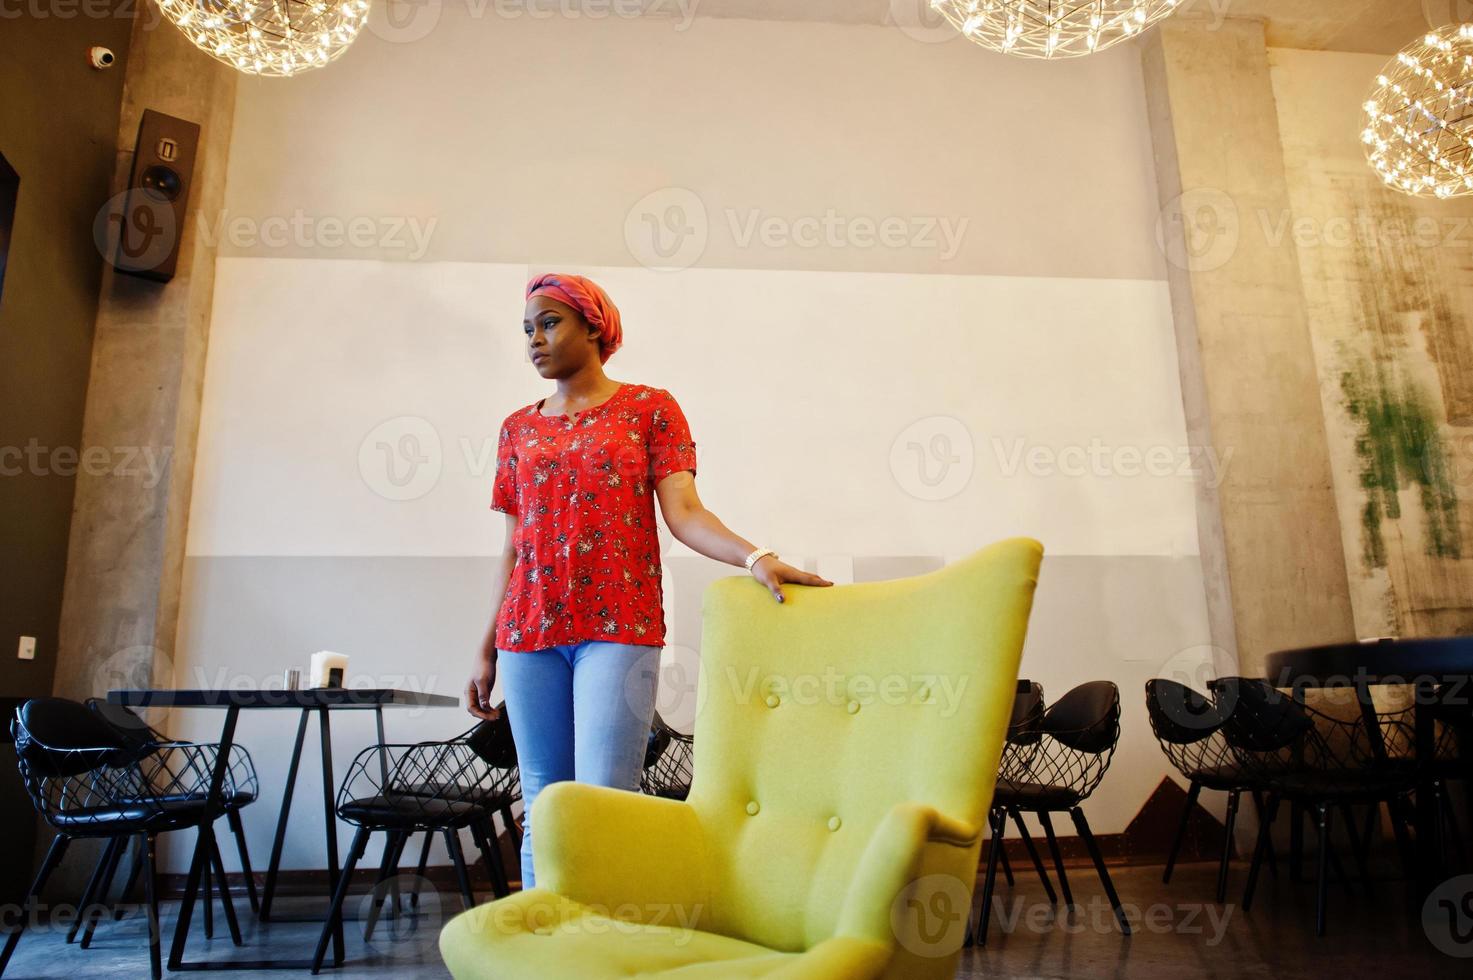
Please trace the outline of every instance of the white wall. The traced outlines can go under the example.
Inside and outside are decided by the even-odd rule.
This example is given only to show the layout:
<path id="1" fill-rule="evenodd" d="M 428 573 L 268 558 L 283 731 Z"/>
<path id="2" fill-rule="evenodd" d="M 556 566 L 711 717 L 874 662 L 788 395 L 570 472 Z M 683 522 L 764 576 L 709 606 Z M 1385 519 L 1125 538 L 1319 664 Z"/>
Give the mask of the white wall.
<path id="1" fill-rule="evenodd" d="M 732 529 L 802 562 L 862 578 L 912 574 L 1013 533 L 1037 536 L 1048 550 L 1023 669 L 1056 695 L 1080 680 L 1115 678 L 1127 707 L 1121 756 L 1089 810 L 1098 832 L 1121 831 L 1167 770 L 1146 726 L 1140 684 L 1164 665 L 1209 657 L 1189 468 L 1166 286 L 1155 241 L 1154 185 L 1136 53 L 1126 46 L 1081 62 L 1037 66 L 875 27 L 701 19 L 683 32 L 664 21 L 509 20 L 443 8 L 434 30 L 409 44 L 365 34 L 339 63 L 289 82 L 242 80 L 219 265 L 175 681 L 272 679 L 323 647 L 350 653 L 354 674 L 457 695 L 486 622 L 485 557 L 500 546 L 500 518 L 489 512 L 489 453 L 501 418 L 548 392 L 520 351 L 521 288 L 529 271 L 563 267 L 603 282 L 623 310 L 627 344 L 607 365 L 611 378 L 668 387 L 683 404 L 697 440 L 701 497 Z M 715 576 L 737 573 L 671 542 L 665 553 L 672 670 L 660 710 L 675 715 L 698 655 L 700 589 Z M 286 714 L 243 718 L 239 737 L 256 752 L 267 788 L 247 823 L 263 864 L 293 722 Z M 733 228 L 754 215 L 787 232 L 830 211 L 850 229 L 832 245 L 738 243 Z M 870 245 L 851 223 L 896 218 L 913 234 L 931 221 L 965 229 L 952 254 L 923 240 Z M 391 711 L 390 739 L 448 736 L 470 724 L 460 710 Z M 286 865 L 320 863 L 321 806 L 301 795 Z M 657 245 L 705 242 L 691 268 L 649 269 Z M 366 716 L 340 722 L 337 770 L 373 736 Z M 322 219 L 366 220 L 374 244 L 338 244 Z M 220 722 L 204 711 L 174 719 L 175 728 L 203 737 Z M 244 233 L 301 215 L 281 246 Z"/>

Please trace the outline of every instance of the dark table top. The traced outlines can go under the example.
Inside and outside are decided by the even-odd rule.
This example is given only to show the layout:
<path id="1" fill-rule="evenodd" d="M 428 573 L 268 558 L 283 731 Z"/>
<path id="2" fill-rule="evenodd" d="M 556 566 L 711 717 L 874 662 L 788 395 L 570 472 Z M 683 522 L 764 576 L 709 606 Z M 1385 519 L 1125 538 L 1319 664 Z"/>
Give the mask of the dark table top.
<path id="1" fill-rule="evenodd" d="M 1421 638 L 1335 644 L 1279 651 L 1269 655 L 1265 661 L 1266 679 L 1278 686 L 1301 684 L 1316 687 L 1354 686 L 1358 684 L 1406 684 L 1453 681 L 1473 677 L 1473 636 L 1436 638 Z"/>
<path id="2" fill-rule="evenodd" d="M 277 688 L 238 690 L 184 690 L 162 689 L 115 690 L 108 692 L 109 703 L 136 707 L 161 706 L 207 708 L 311 708 L 358 709 L 394 706 L 455 707 L 460 705 L 459 697 L 396 689 L 322 688 L 291 690 Z"/>

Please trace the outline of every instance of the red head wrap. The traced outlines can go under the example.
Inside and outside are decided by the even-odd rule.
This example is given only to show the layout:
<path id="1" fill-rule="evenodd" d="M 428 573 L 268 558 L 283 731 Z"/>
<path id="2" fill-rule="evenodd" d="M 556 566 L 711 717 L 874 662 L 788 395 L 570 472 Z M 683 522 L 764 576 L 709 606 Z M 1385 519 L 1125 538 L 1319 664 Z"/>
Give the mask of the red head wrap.
<path id="1" fill-rule="evenodd" d="M 526 299 L 536 295 L 546 295 L 578 310 L 588 324 L 600 331 L 600 363 L 605 363 L 622 344 L 622 325 L 619 310 L 601 287 L 589 279 L 578 275 L 549 273 L 532 278 L 527 285 Z"/>

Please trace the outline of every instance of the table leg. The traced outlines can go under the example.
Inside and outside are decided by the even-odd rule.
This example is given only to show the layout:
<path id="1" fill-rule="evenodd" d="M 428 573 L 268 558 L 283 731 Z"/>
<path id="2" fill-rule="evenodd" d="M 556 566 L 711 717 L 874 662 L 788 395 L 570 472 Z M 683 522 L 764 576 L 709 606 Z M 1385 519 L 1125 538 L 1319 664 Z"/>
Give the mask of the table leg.
<path id="1" fill-rule="evenodd" d="M 302 709 L 286 781 L 258 915 L 261 921 L 270 921 L 272 903 L 276 887 L 290 810 L 308 723 L 310 709 Z"/>
<path id="2" fill-rule="evenodd" d="M 329 895 L 336 894 L 340 873 L 335 805 L 335 784 L 332 761 L 330 726 L 330 710 L 323 706 L 320 710 L 320 733 L 327 854 L 329 866 Z M 342 920 L 339 916 L 335 921 L 333 932 L 333 964 L 339 967 L 344 961 L 345 953 L 344 930 Z"/>
<path id="3" fill-rule="evenodd" d="M 209 855 L 211 823 L 205 823 L 200 827 L 170 950 L 168 965 L 170 970 L 180 970 L 183 964 L 183 956 L 194 905 L 200 888 L 203 869 Z M 218 747 L 218 754 L 211 776 L 208 798 L 212 810 L 224 800 L 222 792 L 240 707 L 232 704 L 227 710 Z M 218 807 L 223 813 L 223 804 Z"/>

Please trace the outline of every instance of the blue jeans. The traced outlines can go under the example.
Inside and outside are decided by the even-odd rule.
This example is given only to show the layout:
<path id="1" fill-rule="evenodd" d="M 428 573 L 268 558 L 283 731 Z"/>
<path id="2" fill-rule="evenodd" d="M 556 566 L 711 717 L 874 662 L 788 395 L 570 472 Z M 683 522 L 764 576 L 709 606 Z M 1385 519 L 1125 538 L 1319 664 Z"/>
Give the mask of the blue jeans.
<path id="1" fill-rule="evenodd" d="M 497 663 L 519 767 L 526 818 L 521 848 L 522 889 L 534 888 L 531 808 L 544 785 L 566 779 L 637 792 L 655 707 L 660 646 L 587 641 L 528 652 L 498 651 Z"/>

